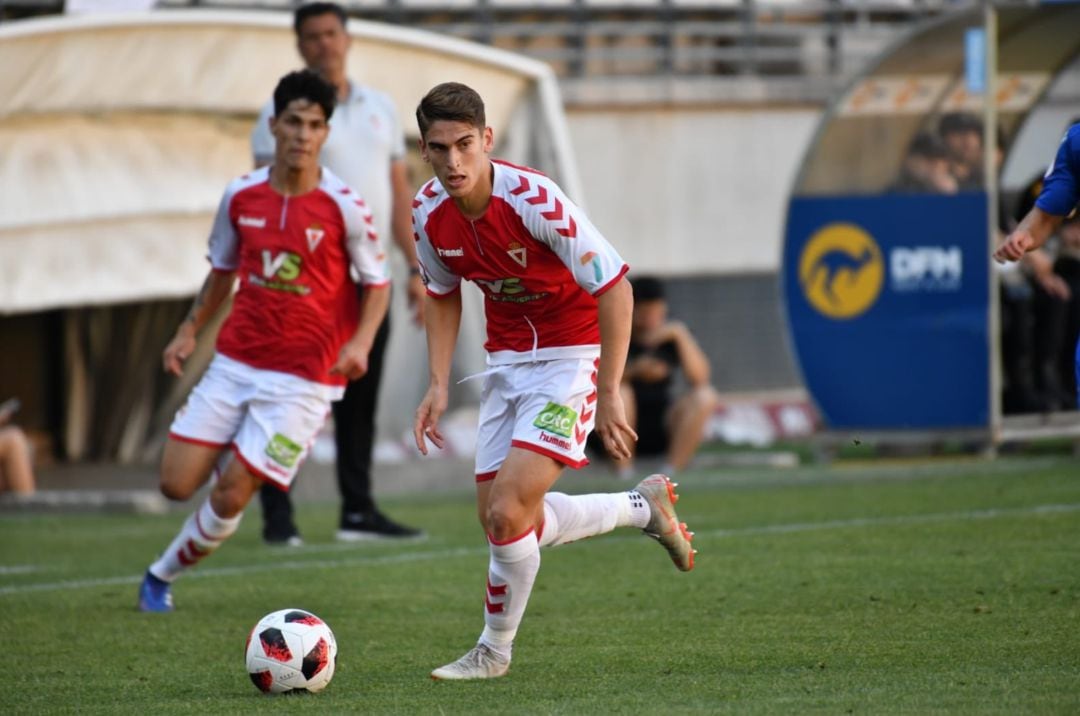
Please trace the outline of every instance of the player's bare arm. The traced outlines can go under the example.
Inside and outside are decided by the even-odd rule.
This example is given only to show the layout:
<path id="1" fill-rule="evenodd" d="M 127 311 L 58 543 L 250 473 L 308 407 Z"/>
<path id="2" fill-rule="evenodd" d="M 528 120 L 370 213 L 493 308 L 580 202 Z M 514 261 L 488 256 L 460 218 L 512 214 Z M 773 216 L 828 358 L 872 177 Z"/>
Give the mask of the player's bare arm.
<path id="1" fill-rule="evenodd" d="M 1046 213 L 1037 207 L 1033 207 L 1023 219 L 1017 227 L 994 252 L 993 257 L 997 262 L 1018 261 L 1027 253 L 1042 246 L 1063 221 L 1064 217 Z"/>
<path id="2" fill-rule="evenodd" d="M 389 285 L 365 287 L 361 304 L 359 324 L 356 332 L 342 347 L 337 361 L 330 371 L 333 374 L 343 375 L 351 381 L 361 378 L 368 371 L 368 359 L 375 335 L 387 312 L 389 304 Z"/>
<path id="3" fill-rule="evenodd" d="M 409 270 L 407 286 L 407 301 L 414 323 L 418 326 L 424 326 L 425 290 L 419 270 L 413 234 L 411 206 L 413 190 L 408 179 L 408 169 L 405 160 L 398 160 L 391 163 L 390 176 L 393 195 L 392 206 L 392 234 L 394 242 L 401 251 Z"/>
<path id="4" fill-rule="evenodd" d="M 618 459 L 628 459 L 633 456 L 629 445 L 637 441 L 637 434 L 629 424 L 619 388 L 628 353 L 633 305 L 631 285 L 624 277 L 598 298 L 598 312 L 601 341 L 601 355 L 597 379 L 598 399 L 596 423 L 596 430 L 609 454 Z"/>
<path id="5" fill-rule="evenodd" d="M 178 328 L 173 338 L 163 351 L 163 367 L 166 372 L 181 377 L 183 363 L 195 349 L 199 330 L 210 320 L 232 292 L 236 273 L 212 270 L 208 274 L 189 312 Z"/>
<path id="6" fill-rule="evenodd" d="M 444 438 L 439 429 L 438 421 L 447 408 L 450 372 L 461 319 L 462 305 L 460 292 L 455 292 L 449 296 L 438 298 L 427 296 L 424 313 L 429 357 L 429 387 L 416 412 L 414 423 L 414 439 L 421 454 L 427 455 L 426 438 L 441 450 L 444 446 Z"/>

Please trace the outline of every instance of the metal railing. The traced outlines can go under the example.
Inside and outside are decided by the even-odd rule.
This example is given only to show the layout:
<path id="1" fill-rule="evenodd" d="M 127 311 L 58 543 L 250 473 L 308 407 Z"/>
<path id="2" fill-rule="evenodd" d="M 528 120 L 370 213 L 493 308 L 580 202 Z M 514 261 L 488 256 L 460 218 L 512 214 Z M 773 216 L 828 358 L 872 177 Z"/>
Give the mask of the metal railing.
<path id="1" fill-rule="evenodd" d="M 821 100 L 820 91 L 829 92 L 847 80 L 896 35 L 917 22 L 969 4 L 975 0 L 723 0 L 708 2 L 701 0 L 551 0 L 537 3 L 520 0 L 458 0 L 454 2 L 430 2 L 426 0 L 343 0 L 346 10 L 355 17 L 417 28 L 467 39 L 525 54 L 550 64 L 565 85 L 611 80 L 636 80 L 653 83 L 712 78 L 750 78 L 769 93 L 770 86 L 790 88 L 804 82 L 803 100 Z M 158 7 L 292 10 L 298 3 L 293 0 L 159 0 Z M 62 11 L 62 0 L 0 0 L 0 20 Z"/>

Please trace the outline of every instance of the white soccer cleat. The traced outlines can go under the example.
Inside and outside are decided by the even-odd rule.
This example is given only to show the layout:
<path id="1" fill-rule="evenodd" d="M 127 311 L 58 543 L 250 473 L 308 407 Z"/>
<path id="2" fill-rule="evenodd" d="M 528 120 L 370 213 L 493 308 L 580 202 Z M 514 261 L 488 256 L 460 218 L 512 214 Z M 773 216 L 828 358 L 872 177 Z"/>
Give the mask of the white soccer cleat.
<path id="1" fill-rule="evenodd" d="M 648 501 L 651 513 L 650 519 L 643 532 L 663 545 L 678 568 L 683 571 L 693 570 L 696 550 L 692 548 L 693 533 L 688 530 L 685 523 L 679 522 L 674 506 L 678 499 L 674 489 L 676 485 L 666 476 L 661 474 L 655 474 L 643 479 L 634 489 Z"/>
<path id="2" fill-rule="evenodd" d="M 508 672 L 510 660 L 499 655 L 485 644 L 480 643 L 456 661 L 438 668 L 431 672 L 431 678 L 435 680 L 456 680 L 481 679 L 501 677 Z"/>

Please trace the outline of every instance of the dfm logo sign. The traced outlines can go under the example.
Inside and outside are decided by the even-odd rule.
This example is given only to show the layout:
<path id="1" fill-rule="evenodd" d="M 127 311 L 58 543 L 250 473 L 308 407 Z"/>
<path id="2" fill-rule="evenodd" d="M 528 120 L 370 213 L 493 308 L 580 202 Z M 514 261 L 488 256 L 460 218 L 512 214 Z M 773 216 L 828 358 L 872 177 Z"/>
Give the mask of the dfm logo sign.
<path id="1" fill-rule="evenodd" d="M 961 286 L 963 271 L 963 255 L 960 247 L 954 246 L 948 247 L 930 246 L 928 247 L 897 247 L 890 252 L 889 262 L 891 287 L 898 291 L 957 291 Z"/>

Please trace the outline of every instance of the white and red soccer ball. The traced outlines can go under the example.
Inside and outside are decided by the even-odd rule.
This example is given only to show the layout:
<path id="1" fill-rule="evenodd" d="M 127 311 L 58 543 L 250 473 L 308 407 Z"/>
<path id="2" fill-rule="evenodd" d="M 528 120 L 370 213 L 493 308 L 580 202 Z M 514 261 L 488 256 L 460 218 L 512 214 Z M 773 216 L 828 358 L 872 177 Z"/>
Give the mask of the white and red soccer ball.
<path id="1" fill-rule="evenodd" d="M 257 623 L 248 636 L 245 655 L 246 666 L 252 681 L 261 691 L 271 693 L 299 691 L 319 692 L 327 686 L 334 674 L 337 651 L 335 638 L 328 625 L 312 613 L 299 609 L 285 609 L 269 613 Z"/>

